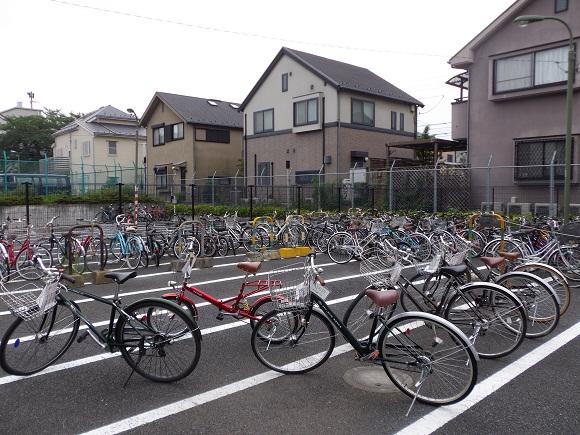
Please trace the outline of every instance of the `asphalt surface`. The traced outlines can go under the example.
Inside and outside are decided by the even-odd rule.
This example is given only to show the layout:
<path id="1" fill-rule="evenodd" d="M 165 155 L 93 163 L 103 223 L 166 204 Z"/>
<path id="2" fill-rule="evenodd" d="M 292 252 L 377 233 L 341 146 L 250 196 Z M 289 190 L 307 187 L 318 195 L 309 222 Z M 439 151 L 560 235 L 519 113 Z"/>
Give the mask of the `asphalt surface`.
<path id="1" fill-rule="evenodd" d="M 418 433 L 432 432 L 453 434 L 542 433 L 580 433 L 580 378 L 578 367 L 580 344 L 580 308 L 574 293 L 571 308 L 561 319 L 557 329 L 550 336 L 535 340 L 526 340 L 516 352 L 499 360 L 480 360 L 478 383 L 471 396 L 462 402 L 462 410 L 444 410 L 445 418 L 436 418 L 442 409 L 416 403 L 409 417 L 405 417 L 411 399 L 398 391 L 377 393 L 352 386 L 344 380 L 344 375 L 362 364 L 354 360 L 353 350 L 347 350 L 342 338 L 337 339 L 337 348 L 343 350 L 318 369 L 305 375 L 283 376 L 270 371 L 254 357 L 250 344 L 250 326 L 228 316 L 222 321 L 216 319 L 217 309 L 199 299 L 199 326 L 203 334 L 200 360 L 194 372 L 184 380 L 171 384 L 153 383 L 135 374 L 124 389 L 124 384 L 131 371 L 119 354 L 106 354 L 89 338 L 80 343 L 75 342 L 64 356 L 52 367 L 32 377 L 14 377 L 0 371 L 0 390 L 1 404 L 0 434 L 32 433 L 115 433 L 126 430 L 134 433 L 169 434 L 189 433 L 212 434 L 233 433 L 310 433 L 355 434 Z M 341 318 L 352 298 L 367 285 L 359 270 L 359 264 L 333 265 L 325 255 L 318 255 L 316 263 L 323 266 L 333 310 Z M 243 279 L 243 273 L 234 266 L 245 257 L 230 257 L 214 260 L 214 268 L 194 271 L 190 281 L 219 299 L 235 295 Z M 138 276 L 121 287 L 122 302 L 128 304 L 141 298 L 158 296 L 167 291 L 167 281 L 176 278 L 166 263 L 158 268 L 141 269 Z M 70 298 L 77 300 L 84 314 L 94 322 L 105 322 L 110 312 L 105 305 L 69 294 Z M 570 329 L 577 335 L 549 351 L 530 367 L 520 364 L 519 358 L 534 355 L 558 341 L 558 335 Z M 114 285 L 85 285 L 84 290 L 103 296 L 114 294 Z M 4 333 L 13 318 L 0 303 L 0 335 Z M 478 398 L 479 391 L 494 374 L 499 380 L 487 395 Z M 264 262 L 261 272 L 293 263 L 298 260 Z M 500 375 L 506 370 L 512 373 L 511 377 Z"/>

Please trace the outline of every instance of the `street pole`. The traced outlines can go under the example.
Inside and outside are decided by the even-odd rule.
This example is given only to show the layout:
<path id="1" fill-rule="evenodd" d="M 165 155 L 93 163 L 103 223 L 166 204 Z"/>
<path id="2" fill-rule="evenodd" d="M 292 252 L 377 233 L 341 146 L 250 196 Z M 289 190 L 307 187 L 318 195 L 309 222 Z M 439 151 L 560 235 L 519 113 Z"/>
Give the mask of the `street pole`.
<path id="1" fill-rule="evenodd" d="M 487 210 L 489 213 L 493 208 L 491 192 L 491 165 L 493 156 L 491 153 L 488 161 L 487 174 L 487 197 L 486 199 L 488 203 Z"/>
<path id="2" fill-rule="evenodd" d="M 389 211 L 392 212 L 393 210 L 393 170 L 397 159 L 394 159 L 392 163 L 390 170 L 389 177 Z"/>

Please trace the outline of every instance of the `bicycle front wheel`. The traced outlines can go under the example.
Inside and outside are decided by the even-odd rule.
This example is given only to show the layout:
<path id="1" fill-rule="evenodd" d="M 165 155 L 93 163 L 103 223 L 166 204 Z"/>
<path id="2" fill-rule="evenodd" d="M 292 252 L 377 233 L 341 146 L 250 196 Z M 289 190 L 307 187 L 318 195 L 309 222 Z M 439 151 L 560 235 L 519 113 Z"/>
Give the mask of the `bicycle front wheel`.
<path id="1" fill-rule="evenodd" d="M 478 369 L 476 356 L 467 337 L 447 321 L 430 314 L 413 312 L 401 314 L 392 318 L 387 324 L 378 341 L 378 347 L 383 368 L 393 383 L 404 393 L 412 397 L 416 397 L 418 401 L 433 405 L 443 405 L 458 402 L 467 396 L 472 390 L 477 380 Z"/>
<path id="2" fill-rule="evenodd" d="M 80 318 L 62 300 L 58 300 L 57 304 L 42 315 L 33 319 L 25 321 L 21 318 L 16 318 L 6 331 L 0 344 L 0 366 L 9 374 L 21 376 L 26 376 L 39 372 L 57 361 L 68 349 L 73 342 L 79 328 Z"/>
<path id="3" fill-rule="evenodd" d="M 335 345 L 335 335 L 333 327 L 327 318 L 317 311 L 313 310 L 305 311 L 274 311 L 261 318 L 254 327 L 251 339 L 252 350 L 259 361 L 270 369 L 286 374 L 300 374 L 313 370 L 323 364 L 330 356 Z"/>
<path id="4" fill-rule="evenodd" d="M 41 278 L 44 273 L 33 261 L 34 257 L 36 257 L 42 260 L 44 266 L 48 268 L 52 266 L 52 257 L 50 253 L 46 248 L 39 246 L 31 246 L 27 249 L 20 251 L 15 260 L 16 272 L 24 279 L 33 281 Z"/>
<path id="5" fill-rule="evenodd" d="M 170 302 L 162 300 L 146 299 L 135 303 L 128 307 L 125 311 L 130 317 L 121 316 L 118 321 L 115 332 L 118 345 L 125 361 L 138 373 L 147 379 L 157 382 L 173 382 L 188 376 L 195 368 L 200 358 L 201 346 L 201 335 L 196 324 L 187 312 Z"/>
<path id="6" fill-rule="evenodd" d="M 348 263 L 354 257 L 355 245 L 354 238 L 350 234 L 341 232 L 334 235 L 328 240 L 327 247 L 329 256 L 332 261 L 338 264 Z"/>
<path id="7" fill-rule="evenodd" d="M 522 302 L 510 292 L 498 285 L 489 283 L 473 283 L 459 288 L 457 292 L 448 302 L 445 310 L 444 317 L 457 327 L 470 338 L 481 358 L 498 358 L 509 354 L 517 349 L 525 337 L 527 326 L 526 311 Z"/>

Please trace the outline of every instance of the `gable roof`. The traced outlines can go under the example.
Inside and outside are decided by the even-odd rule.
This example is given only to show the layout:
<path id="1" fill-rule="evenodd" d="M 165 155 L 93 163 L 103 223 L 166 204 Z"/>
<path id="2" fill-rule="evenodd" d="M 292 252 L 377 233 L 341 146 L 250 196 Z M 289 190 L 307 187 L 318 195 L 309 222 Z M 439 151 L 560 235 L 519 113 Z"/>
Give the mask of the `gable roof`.
<path id="1" fill-rule="evenodd" d="M 356 92 L 403 102 L 424 107 L 423 103 L 408 94 L 380 77 L 368 69 L 285 47 L 282 48 L 252 89 L 239 108 L 243 110 L 268 76 L 274 67 L 285 54 L 331 85 L 335 88 L 350 90 Z"/>
<path id="2" fill-rule="evenodd" d="M 213 99 L 208 99 L 161 92 L 156 92 L 144 113 L 140 124 L 146 127 L 159 100 L 164 103 L 180 117 L 186 122 L 192 124 L 212 125 L 242 129 L 242 113 L 238 110 L 239 104 Z M 215 104 L 209 104 L 210 101 Z"/>
<path id="3" fill-rule="evenodd" d="M 534 0 L 517 0 L 511 5 L 501 14 L 470 41 L 453 56 L 449 59 L 448 63 L 454 68 L 461 68 L 466 65 L 473 63 L 474 59 L 474 50 L 490 36 L 507 22 L 511 20 L 513 16 Z"/>
<path id="4" fill-rule="evenodd" d="M 135 136 L 136 125 L 117 124 L 115 121 L 134 121 L 134 117 L 128 113 L 122 111 L 110 105 L 107 105 L 86 114 L 68 124 L 51 135 L 55 137 L 74 131 L 81 127 L 85 129 L 96 136 Z M 140 127 L 139 136 L 145 139 L 145 130 Z"/>

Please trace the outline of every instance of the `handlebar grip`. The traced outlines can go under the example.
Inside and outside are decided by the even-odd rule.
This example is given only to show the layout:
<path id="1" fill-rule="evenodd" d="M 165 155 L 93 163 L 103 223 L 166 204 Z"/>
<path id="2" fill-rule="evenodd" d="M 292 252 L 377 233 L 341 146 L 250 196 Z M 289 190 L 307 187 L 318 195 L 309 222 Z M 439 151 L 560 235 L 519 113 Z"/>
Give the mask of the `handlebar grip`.
<path id="1" fill-rule="evenodd" d="M 65 279 L 63 280 L 70 282 L 68 283 L 75 284 L 76 282 L 76 281 L 74 277 L 70 275 L 62 273 L 61 275 L 61 279 Z"/>

